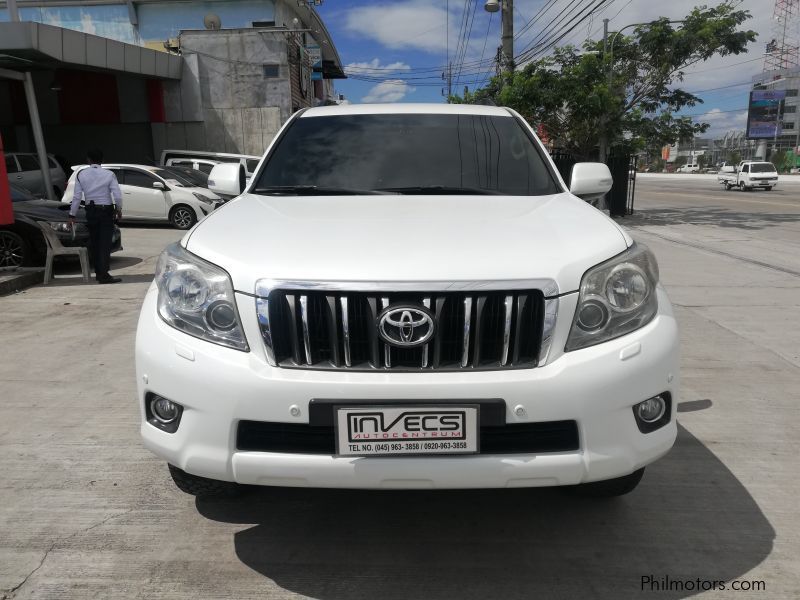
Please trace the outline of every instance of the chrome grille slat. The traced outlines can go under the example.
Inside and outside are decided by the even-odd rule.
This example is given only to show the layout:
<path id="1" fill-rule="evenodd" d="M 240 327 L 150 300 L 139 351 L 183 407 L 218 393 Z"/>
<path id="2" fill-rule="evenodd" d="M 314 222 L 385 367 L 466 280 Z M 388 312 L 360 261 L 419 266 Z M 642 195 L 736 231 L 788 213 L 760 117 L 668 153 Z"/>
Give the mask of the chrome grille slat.
<path id="1" fill-rule="evenodd" d="M 472 296 L 467 296 L 464 300 L 464 319 L 463 326 L 462 349 L 461 367 L 465 368 L 469 363 L 470 327 L 471 327 Z"/>
<path id="2" fill-rule="evenodd" d="M 522 369 L 544 364 L 553 336 L 558 303 L 556 298 L 545 298 L 541 290 L 515 287 L 499 290 L 490 288 L 465 292 L 461 283 L 454 290 L 386 291 L 349 291 L 317 284 L 288 289 L 276 288 L 267 298 L 255 298 L 259 327 L 262 335 L 269 364 L 277 367 L 325 370 L 435 372 L 445 371 Z M 377 318 L 381 310 L 402 304 L 424 308 L 434 316 L 435 335 L 423 345 L 406 347 L 388 343 L 378 336 Z"/>
<path id="3" fill-rule="evenodd" d="M 505 366 L 508 361 L 509 348 L 510 342 L 513 305 L 513 295 L 506 295 L 504 302 L 504 319 L 503 342 L 503 348 L 500 362 L 501 366 Z"/>
<path id="4" fill-rule="evenodd" d="M 384 366 L 387 368 L 391 368 L 391 347 L 387 344 L 385 342 L 383 346 L 384 350 Z M 384 309 L 388 308 L 389 304 L 389 300 L 388 297 L 381 297 L 381 308 Z"/>
<path id="5" fill-rule="evenodd" d="M 422 368 L 426 368 L 428 366 L 429 354 L 429 343 L 427 343 L 423 346 L 422 353 L 422 362 L 421 364 Z M 423 300 L 423 306 L 430 310 L 431 304 L 431 298 L 426 296 Z"/>
<path id="6" fill-rule="evenodd" d="M 302 329 L 304 352 L 306 360 L 306 364 L 310 365 L 313 363 L 312 358 L 309 327 L 308 320 L 308 297 L 305 295 L 300 295 L 300 305 Z"/>
<path id="7" fill-rule="evenodd" d="M 348 367 L 352 367 L 351 359 L 350 336 L 349 327 L 348 304 L 348 296 L 340 296 L 340 304 L 342 316 L 342 332 L 343 340 L 345 365 Z"/>

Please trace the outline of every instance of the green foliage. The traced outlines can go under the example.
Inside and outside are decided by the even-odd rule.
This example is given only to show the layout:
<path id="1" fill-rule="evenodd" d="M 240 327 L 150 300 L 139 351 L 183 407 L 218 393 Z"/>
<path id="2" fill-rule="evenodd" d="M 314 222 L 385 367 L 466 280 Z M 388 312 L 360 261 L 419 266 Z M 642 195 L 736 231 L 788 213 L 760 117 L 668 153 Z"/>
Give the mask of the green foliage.
<path id="1" fill-rule="evenodd" d="M 676 168 L 679 167 L 683 166 L 687 163 L 688 157 L 684 156 L 679 156 L 675 158 L 674 164 Z"/>
<path id="2" fill-rule="evenodd" d="M 702 169 L 708 166 L 709 161 L 709 157 L 708 156 L 703 154 L 704 155 L 700 155 L 696 156 L 696 160 L 699 167 L 700 168 Z"/>
<path id="3" fill-rule="evenodd" d="M 532 123 L 541 123 L 558 144 L 582 158 L 595 157 L 602 130 L 613 144 L 626 146 L 632 150 L 646 149 L 654 154 L 661 146 L 688 139 L 707 130 L 710 125 L 675 116 L 674 112 L 700 104 L 702 99 L 677 87 L 688 67 L 717 55 L 724 56 L 746 52 L 746 45 L 756 39 L 755 31 L 738 29 L 750 16 L 748 11 L 737 9 L 725 2 L 715 7 L 697 6 L 679 26 L 664 18 L 636 27 L 630 36 L 609 32 L 609 51 L 603 55 L 603 41 L 586 41 L 581 52 L 573 46 L 556 48 L 551 55 L 534 60 L 513 73 L 494 78 L 487 87 L 454 100 L 458 102 L 477 103 L 488 99 L 516 110 Z M 608 69 L 612 69 L 610 87 L 608 81 Z"/>
<path id="4" fill-rule="evenodd" d="M 738 150 L 734 150 L 730 152 L 729 151 L 726 161 L 728 165 L 738 165 L 739 162 L 741 162 L 741 154 Z"/>

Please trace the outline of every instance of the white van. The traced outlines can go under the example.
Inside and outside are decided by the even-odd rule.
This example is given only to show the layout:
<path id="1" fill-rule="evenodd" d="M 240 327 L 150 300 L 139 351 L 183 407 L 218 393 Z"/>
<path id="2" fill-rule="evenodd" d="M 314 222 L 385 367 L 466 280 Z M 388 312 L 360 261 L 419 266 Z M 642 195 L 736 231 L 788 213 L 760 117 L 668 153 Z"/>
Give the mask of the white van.
<path id="1" fill-rule="evenodd" d="M 244 166 L 248 180 L 254 173 L 261 158 L 258 156 L 190 150 L 163 150 L 160 163 L 163 166 L 189 166 L 209 174 L 211 170 L 216 164 L 223 163 L 238 162 Z"/>

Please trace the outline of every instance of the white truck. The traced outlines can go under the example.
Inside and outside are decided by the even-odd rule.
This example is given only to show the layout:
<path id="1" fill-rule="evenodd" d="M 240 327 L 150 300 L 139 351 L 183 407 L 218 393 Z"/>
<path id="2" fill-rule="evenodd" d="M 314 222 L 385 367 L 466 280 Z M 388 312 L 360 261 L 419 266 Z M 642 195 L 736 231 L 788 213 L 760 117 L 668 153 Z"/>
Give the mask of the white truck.
<path id="1" fill-rule="evenodd" d="M 453 104 L 361 105 L 315 107 L 295 113 L 278 134 L 246 187 L 240 164 L 215 165 L 208 184 L 217 192 L 237 196 L 164 251 L 143 304 L 136 338 L 137 399 L 144 445 L 168 463 L 174 482 L 186 493 L 208 495 L 237 490 L 241 484 L 347 488 L 492 488 L 572 485 L 592 495 L 621 495 L 635 488 L 646 466 L 666 454 L 676 440 L 679 373 L 677 324 L 652 253 L 607 216 L 586 203 L 611 189 L 611 173 L 603 163 L 577 163 L 566 183 L 529 125 L 515 112 L 506 108 Z"/>
<path id="2" fill-rule="evenodd" d="M 747 191 L 758 188 L 770 191 L 778 184 L 778 176 L 776 168 L 771 162 L 755 161 L 741 161 L 738 166 L 726 165 L 721 168 L 717 178 L 719 183 L 723 185 L 727 191 L 737 186 L 740 190 Z"/>

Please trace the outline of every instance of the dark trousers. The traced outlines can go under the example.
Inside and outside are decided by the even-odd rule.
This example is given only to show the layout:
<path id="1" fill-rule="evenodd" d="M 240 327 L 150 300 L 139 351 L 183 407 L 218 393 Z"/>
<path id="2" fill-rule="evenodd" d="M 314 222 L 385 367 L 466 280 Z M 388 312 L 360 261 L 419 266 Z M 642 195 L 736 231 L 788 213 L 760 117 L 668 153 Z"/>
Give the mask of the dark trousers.
<path id="1" fill-rule="evenodd" d="M 109 205 L 97 206 L 91 203 L 86 208 L 86 216 L 90 237 L 89 252 L 92 259 L 97 280 L 102 280 L 110 277 L 109 268 L 114 226 L 114 207 Z"/>

